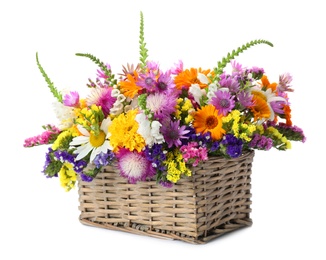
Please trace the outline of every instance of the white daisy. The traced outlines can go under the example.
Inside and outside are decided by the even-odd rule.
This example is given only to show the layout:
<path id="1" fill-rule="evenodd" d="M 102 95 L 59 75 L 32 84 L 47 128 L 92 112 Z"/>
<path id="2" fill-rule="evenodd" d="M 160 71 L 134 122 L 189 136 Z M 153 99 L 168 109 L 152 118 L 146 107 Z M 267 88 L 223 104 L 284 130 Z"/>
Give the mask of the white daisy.
<path id="1" fill-rule="evenodd" d="M 98 135 L 96 135 L 88 131 L 80 125 L 76 125 L 78 129 L 82 135 L 74 138 L 69 144 L 77 149 L 73 152 L 77 154 L 76 160 L 79 160 L 87 156 L 91 151 L 90 164 L 96 156 L 102 152 L 106 153 L 109 150 L 113 150 L 108 139 L 109 135 L 108 132 L 108 128 L 111 123 L 111 119 L 109 118 L 103 120 L 100 127 L 100 131 Z"/>

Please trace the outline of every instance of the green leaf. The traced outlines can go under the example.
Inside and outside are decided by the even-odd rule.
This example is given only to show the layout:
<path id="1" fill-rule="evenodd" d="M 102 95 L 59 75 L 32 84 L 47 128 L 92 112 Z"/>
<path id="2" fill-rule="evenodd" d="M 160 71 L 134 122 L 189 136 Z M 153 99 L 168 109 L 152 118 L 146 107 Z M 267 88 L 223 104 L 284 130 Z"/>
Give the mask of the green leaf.
<path id="1" fill-rule="evenodd" d="M 36 51 L 36 59 L 37 65 L 42 75 L 45 79 L 46 83 L 47 83 L 50 90 L 54 96 L 61 104 L 62 102 L 62 95 L 56 88 L 53 83 L 50 79 L 41 65 L 39 61 L 38 54 Z"/>

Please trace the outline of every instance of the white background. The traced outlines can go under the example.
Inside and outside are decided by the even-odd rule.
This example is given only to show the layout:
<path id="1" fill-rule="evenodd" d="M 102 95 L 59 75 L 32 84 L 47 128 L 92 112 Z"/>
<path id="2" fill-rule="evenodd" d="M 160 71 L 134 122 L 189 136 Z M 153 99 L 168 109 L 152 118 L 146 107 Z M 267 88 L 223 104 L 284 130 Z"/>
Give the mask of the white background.
<path id="1" fill-rule="evenodd" d="M 130 0 L 108 1 L 34 1 L 13 0 L 0 2 L 0 22 L 1 130 L 0 227 L 0 259 L 188 259 L 326 259 L 325 194 L 326 171 L 324 166 L 325 144 L 324 110 L 325 100 L 325 13 L 320 1 L 212 1 L 206 0 L 170 1 L 134 1 Z M 90 53 L 111 65 L 114 73 L 120 73 L 122 64 L 138 62 L 138 39 L 140 10 L 144 12 L 145 34 L 150 59 L 160 62 L 162 68 L 167 69 L 179 59 L 183 59 L 185 68 L 196 67 L 211 68 L 230 51 L 251 40 L 262 39 L 271 41 L 275 46 L 257 45 L 242 54 L 236 59 L 245 66 L 262 66 L 272 82 L 277 81 L 280 73 L 289 72 L 293 75 L 293 86 L 295 90 L 290 96 L 294 124 L 303 128 L 307 136 L 307 143 L 293 143 L 293 149 L 286 152 L 273 151 L 256 153 L 252 178 L 252 212 L 253 226 L 221 237 L 205 245 L 194 245 L 183 242 L 158 239 L 84 226 L 78 220 L 79 215 L 77 189 L 65 194 L 57 179 L 46 179 L 41 172 L 47 147 L 23 148 L 24 139 L 42 132 L 41 126 L 48 123 L 57 123 L 50 103 L 54 100 L 36 66 L 35 53 L 39 53 L 40 62 L 58 89 L 68 88 L 82 92 L 86 90 L 86 82 L 89 77 L 94 79 L 97 67 L 88 59 L 75 56 L 76 52 Z"/>

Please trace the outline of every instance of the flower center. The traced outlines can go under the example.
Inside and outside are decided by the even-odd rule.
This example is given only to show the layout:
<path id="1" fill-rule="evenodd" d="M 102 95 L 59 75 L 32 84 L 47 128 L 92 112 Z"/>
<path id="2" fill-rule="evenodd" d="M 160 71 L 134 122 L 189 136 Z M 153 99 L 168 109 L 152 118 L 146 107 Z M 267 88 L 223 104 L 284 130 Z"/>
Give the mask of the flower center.
<path id="1" fill-rule="evenodd" d="M 214 116 L 210 115 L 212 116 L 208 116 L 206 120 L 206 126 L 208 129 L 212 129 L 216 127 L 218 124 L 218 119 Z"/>
<path id="2" fill-rule="evenodd" d="M 230 104 L 229 100 L 225 99 L 221 99 L 223 100 L 220 100 L 220 106 L 223 108 L 229 108 Z"/>
<path id="3" fill-rule="evenodd" d="M 172 130 L 170 132 L 169 130 L 168 137 L 172 140 L 177 140 L 179 138 L 179 134 L 178 131 Z"/>
<path id="4" fill-rule="evenodd" d="M 163 82 L 159 82 L 158 84 L 158 88 L 161 90 L 165 90 L 167 88 L 167 84 Z"/>
<path id="5" fill-rule="evenodd" d="M 96 135 L 92 133 L 90 133 L 90 144 L 94 147 L 99 147 L 104 143 L 106 135 L 105 134 L 103 131 L 99 131 L 101 132 L 97 135 Z"/>
<path id="6" fill-rule="evenodd" d="M 151 86 L 153 83 L 153 79 L 151 77 L 147 77 L 145 80 L 145 84 L 148 86 Z"/>

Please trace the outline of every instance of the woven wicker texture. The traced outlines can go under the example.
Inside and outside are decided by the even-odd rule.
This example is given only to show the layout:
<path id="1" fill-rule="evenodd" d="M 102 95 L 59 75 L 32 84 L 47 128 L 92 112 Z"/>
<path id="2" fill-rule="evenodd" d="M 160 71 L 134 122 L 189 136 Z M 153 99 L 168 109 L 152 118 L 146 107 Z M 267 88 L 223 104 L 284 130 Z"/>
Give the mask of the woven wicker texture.
<path id="1" fill-rule="evenodd" d="M 183 178 L 172 188 L 163 188 L 154 181 L 142 182 L 135 184 L 128 184 L 125 178 L 120 177 L 117 167 L 113 165 L 107 167 L 91 182 L 78 181 L 80 209 L 80 221 L 84 224 L 97 227 L 124 231 L 132 233 L 162 238 L 181 240 L 187 242 L 197 244 L 205 243 L 223 234 L 252 224 L 250 217 L 251 194 L 250 190 L 251 186 L 251 173 L 254 151 L 233 159 L 227 159 L 219 157 L 210 157 L 209 160 L 192 169 L 192 176 Z"/>

